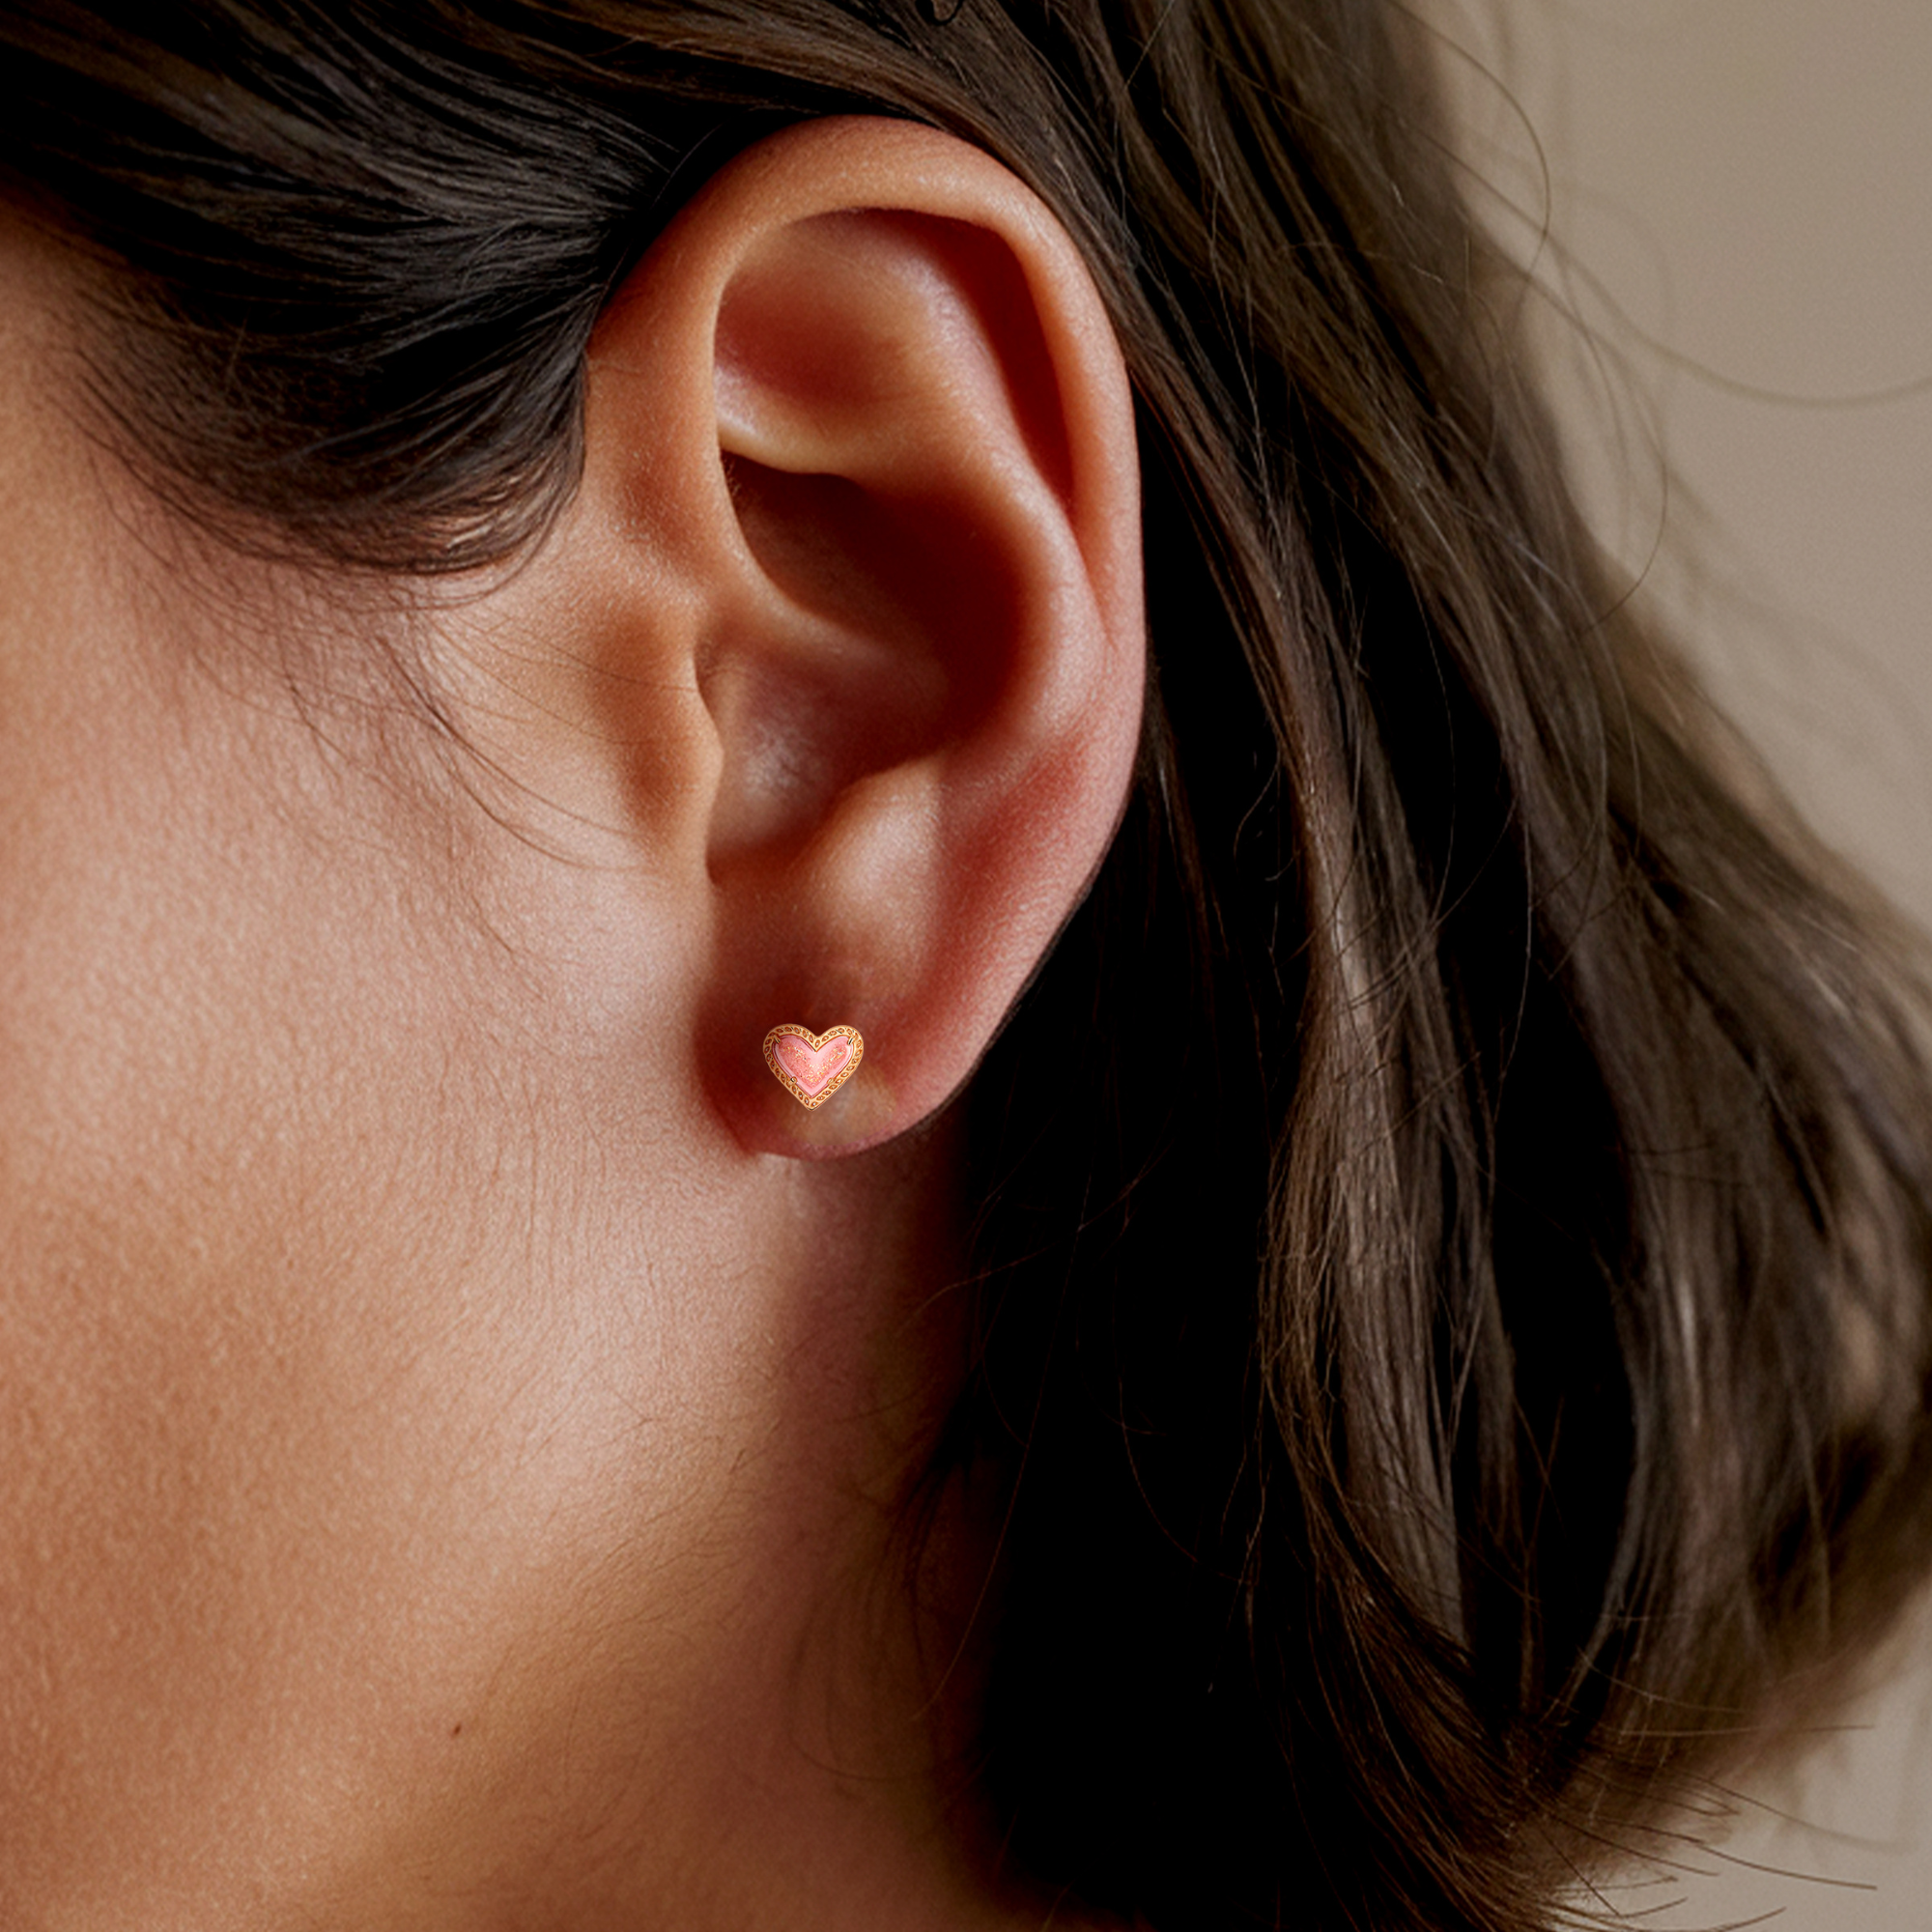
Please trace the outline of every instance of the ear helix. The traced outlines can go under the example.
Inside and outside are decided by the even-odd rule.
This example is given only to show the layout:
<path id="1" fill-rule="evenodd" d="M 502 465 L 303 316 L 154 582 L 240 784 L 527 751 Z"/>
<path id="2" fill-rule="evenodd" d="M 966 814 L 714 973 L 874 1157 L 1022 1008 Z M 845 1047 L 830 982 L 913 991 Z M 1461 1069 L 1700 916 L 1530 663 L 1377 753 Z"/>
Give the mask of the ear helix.
<path id="1" fill-rule="evenodd" d="M 764 1038 L 763 1051 L 767 1065 L 783 1087 L 806 1108 L 813 1111 L 830 1098 L 856 1071 L 864 1053 L 864 1042 L 857 1028 L 838 1025 L 820 1036 L 800 1025 L 786 1023 L 774 1028 Z"/>

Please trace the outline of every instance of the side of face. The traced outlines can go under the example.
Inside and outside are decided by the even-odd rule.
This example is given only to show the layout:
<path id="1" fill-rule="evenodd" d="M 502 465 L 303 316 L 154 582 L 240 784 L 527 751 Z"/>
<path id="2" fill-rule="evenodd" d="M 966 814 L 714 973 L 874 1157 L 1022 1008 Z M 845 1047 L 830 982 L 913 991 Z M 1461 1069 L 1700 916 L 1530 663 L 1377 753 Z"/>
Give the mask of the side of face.
<path id="1" fill-rule="evenodd" d="M 0 1918 L 32 1923 L 36 1900 L 74 1892 L 95 1922 L 151 1922 L 156 1897 L 306 1883 L 289 1864 L 322 1814 L 363 1821 L 328 1885 L 490 1785 L 522 1786 L 537 1813 L 548 1776 L 525 1762 L 560 1690 L 576 1728 L 556 1777 L 590 1777 L 605 1677 L 631 1662 L 607 1634 L 680 1576 L 752 1401 L 736 1383 L 756 1275 L 721 1219 L 668 1211 L 715 1185 L 696 1172 L 705 1135 L 668 1079 L 647 1110 L 624 1097 L 648 1053 L 680 908 L 630 867 L 626 931 L 602 921 L 597 856 L 560 869 L 395 744 L 415 733 L 391 694 L 303 691 L 288 667 L 369 644 L 288 575 L 222 554 L 156 514 L 76 417 L 67 265 L 35 236 L 10 228 L 0 247 Z M 624 1005 L 598 1011 L 529 920 L 565 893 L 582 916 L 566 953 L 603 951 Z M 594 1202 L 560 1114 L 607 1122 L 613 1181 Z M 697 1264 L 734 1271 L 745 1294 L 684 1298 Z M 733 1586 L 692 1568 L 683 1588 L 714 1608 Z"/>
<path id="2" fill-rule="evenodd" d="M 166 511 L 112 455 L 86 412 L 74 265 L 23 222 L 0 225 L 0 1921 L 241 1924 L 269 1897 L 345 1922 L 393 1923 L 396 1886 L 443 1898 L 490 1878 L 556 1918 L 654 1833 L 714 1850 L 727 1817 L 777 1864 L 773 1792 L 799 1798 L 849 1748 L 865 1774 L 828 1816 L 860 1817 L 936 1707 L 911 1665 L 919 1635 L 828 1608 L 876 1603 L 893 1508 L 957 1379 L 952 1121 L 946 1109 L 1105 854 L 1134 767 L 1143 683 L 1135 435 L 1124 366 L 1083 265 L 1037 202 L 983 155 L 898 123 L 825 122 L 776 136 L 701 189 L 611 306 L 590 352 L 583 483 L 536 554 L 459 585 L 367 585 L 242 555 Z M 823 1109 L 801 1110 L 764 1065 L 762 1037 L 775 1023 L 860 1027 L 866 1064 Z M 416 664 L 461 724 L 460 750 L 411 710 L 383 667 Z M 830 1710 L 856 1682 L 862 1705 L 905 1694 L 887 1730 Z"/>

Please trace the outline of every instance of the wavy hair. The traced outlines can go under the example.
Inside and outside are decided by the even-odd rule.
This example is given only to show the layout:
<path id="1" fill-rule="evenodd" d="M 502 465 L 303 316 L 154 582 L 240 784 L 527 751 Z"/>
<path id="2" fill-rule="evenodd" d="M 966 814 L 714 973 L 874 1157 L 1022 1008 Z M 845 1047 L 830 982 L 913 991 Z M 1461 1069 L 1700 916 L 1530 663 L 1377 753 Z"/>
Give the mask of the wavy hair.
<path id="1" fill-rule="evenodd" d="M 1882 922 L 1719 775 L 1704 708 L 1676 660 L 1625 611 L 1572 502 L 1495 256 L 1456 192 L 1421 35 L 1387 0 L 8 0 L 0 170 L 108 261 L 99 399 L 156 478 L 194 513 L 343 567 L 450 572 L 534 542 L 576 478 L 584 347 L 602 304 L 669 213 L 728 155 L 787 121 L 851 110 L 914 118 L 988 150 L 1045 199 L 1079 244 L 1112 315 L 1139 397 L 1152 662 L 1138 782 L 1103 872 L 968 1093 L 980 1321 L 941 1468 L 991 1461 L 1009 1494 L 978 1778 L 1019 1868 L 1160 1931 L 1289 1924 L 1530 1932 L 1577 1909 L 1569 1875 L 1641 1834 L 1711 1755 L 1773 1734 L 1900 1605 L 1927 1557 L 1932 1196 L 1918 989 Z"/>

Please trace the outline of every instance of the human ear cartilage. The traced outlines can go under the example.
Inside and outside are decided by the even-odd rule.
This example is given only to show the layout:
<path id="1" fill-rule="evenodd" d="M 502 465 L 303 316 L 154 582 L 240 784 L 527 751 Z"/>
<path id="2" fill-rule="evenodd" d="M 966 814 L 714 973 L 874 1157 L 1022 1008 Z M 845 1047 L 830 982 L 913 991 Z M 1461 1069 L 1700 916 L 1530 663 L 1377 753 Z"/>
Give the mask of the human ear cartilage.
<path id="1" fill-rule="evenodd" d="M 763 1051 L 767 1064 L 781 1085 L 807 1109 L 817 1109 L 854 1074 L 864 1054 L 864 1043 L 858 1029 L 838 1025 L 820 1035 L 793 1023 L 775 1027 L 764 1038 Z"/>

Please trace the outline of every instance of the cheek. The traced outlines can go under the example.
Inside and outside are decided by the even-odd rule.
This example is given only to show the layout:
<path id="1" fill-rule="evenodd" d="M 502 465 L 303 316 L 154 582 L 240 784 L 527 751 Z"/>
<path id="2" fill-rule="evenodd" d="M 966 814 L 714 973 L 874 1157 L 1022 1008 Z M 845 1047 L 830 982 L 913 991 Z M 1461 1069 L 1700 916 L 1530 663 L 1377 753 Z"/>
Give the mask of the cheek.
<path id="1" fill-rule="evenodd" d="M 89 639 L 34 688 L 16 637 L 4 670 L 20 701 L 0 712 L 0 1897 L 20 1900 L 54 1818 L 107 1840 L 168 1808 L 170 1842 L 266 1831 L 255 1795 L 358 1779 L 385 1754 L 430 1748 L 473 1712 L 477 1685 L 603 1535 L 586 1499 L 621 1493 L 632 1403 L 609 1383 L 610 1338 L 586 1311 L 512 1265 L 509 1208 L 526 1208 L 538 1182 L 533 1150 L 510 1138 L 474 1091 L 472 965 L 424 909 L 426 876 L 396 829 L 302 724 L 241 703 L 196 674 L 170 690 L 88 673 Z"/>
<path id="2" fill-rule="evenodd" d="M 67 710 L 43 703 L 35 734 L 6 733 L 7 823 L 0 875 L 0 1527 L 12 1584 L 0 1598 L 0 1656 L 33 1663 L 6 1673 L 9 1690 L 81 1704 L 109 1693 L 116 1674 L 170 1686 L 179 1635 L 195 1626 L 232 1639 L 247 1614 L 245 1569 L 276 1562 L 291 1524 L 258 1521 L 247 1549 L 227 1522 L 251 1486 L 273 1485 L 305 1448 L 316 1395 L 329 1385 L 328 1348 L 351 1343 L 347 1255 L 332 1283 L 303 1250 L 302 1229 L 335 1225 L 327 1199 L 343 1151 L 312 1136 L 329 1097 L 304 1040 L 343 1016 L 305 1007 L 288 949 L 274 943 L 274 879 L 291 856 L 272 850 L 272 819 L 239 810 L 235 748 L 95 688 L 78 675 Z"/>
<path id="3" fill-rule="evenodd" d="M 533 1063 L 610 1067 L 612 1054 L 544 1042 L 504 947 L 448 909 L 449 837 L 402 807 L 380 749 L 298 719 L 264 649 L 234 649 L 240 604 L 218 581 L 199 594 L 157 556 L 66 414 L 12 314 L 26 284 L 0 239 L 0 1925 L 75 1923 L 75 1887 L 94 1875 L 94 1925 L 174 1922 L 154 1901 L 231 1868 L 242 1897 L 336 1833 L 367 1835 L 372 1868 L 390 1871 L 411 1806 L 456 1814 L 455 1737 L 472 1792 L 581 1752 L 606 1706 L 565 1646 L 617 1627 L 683 1518 L 703 1521 L 707 1464 L 678 1452 L 657 1420 L 692 1381 L 704 1323 L 741 1325 L 723 1296 L 672 1321 L 657 1287 L 665 1228 L 629 1180 L 643 1173 L 670 1204 L 695 1198 L 673 1136 L 625 1150 L 630 1228 L 580 1227 L 591 1187 L 554 1167 L 555 1117 L 601 1122 L 605 1111 L 562 1094 L 547 1122 L 524 1098 Z M 570 1734 L 534 1752 L 520 1710 L 554 1699 Z"/>

